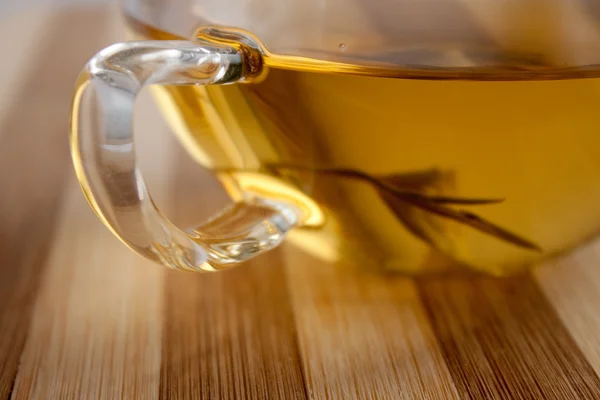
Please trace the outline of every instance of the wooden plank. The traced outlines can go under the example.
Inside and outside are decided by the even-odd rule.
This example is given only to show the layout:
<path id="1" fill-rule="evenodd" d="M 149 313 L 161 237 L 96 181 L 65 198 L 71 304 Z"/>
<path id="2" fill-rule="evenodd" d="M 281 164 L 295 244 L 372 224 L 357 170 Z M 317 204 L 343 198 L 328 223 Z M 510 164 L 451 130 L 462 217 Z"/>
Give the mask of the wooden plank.
<path id="1" fill-rule="evenodd" d="M 295 338 L 295 332 L 279 259 L 274 255 L 261 257 L 262 263 L 255 262 L 238 270 L 209 276 L 192 276 L 188 273 L 174 273 L 168 275 L 164 341 L 161 398 L 176 399 L 302 399 L 306 398 Z"/>
<path id="2" fill-rule="evenodd" d="M 13 93 L 8 110 L 3 110 L 4 119 L 0 128 L 2 143 L 0 147 L 0 186 L 3 192 L 0 201 L 0 398 L 8 396 L 17 372 L 19 359 L 27 334 L 32 306 L 53 237 L 57 211 L 70 162 L 66 137 L 71 89 L 81 66 L 100 43 L 98 35 L 87 35 L 86 32 L 102 29 L 106 22 L 107 14 L 97 14 L 92 18 L 87 14 L 74 12 L 51 16 L 48 24 L 36 30 L 35 41 L 39 41 L 37 46 L 19 42 L 32 53 L 32 57 L 15 57 L 15 61 L 35 63 L 30 65 L 21 65 L 21 70 L 25 75 L 19 78 L 23 85 L 7 93 Z M 28 34 L 13 31 L 2 33 L 2 37 L 28 38 Z M 19 29 L 30 30 L 30 25 L 24 22 Z"/>
<path id="3" fill-rule="evenodd" d="M 118 242 L 106 228 L 101 225 L 83 198 L 77 183 L 72 179 L 61 214 L 57 236 L 40 289 L 14 389 L 14 399 L 47 398 L 139 398 L 148 399 L 157 398 L 160 373 L 163 268 L 145 261 Z"/>
<path id="4" fill-rule="evenodd" d="M 451 399 L 459 398 L 416 291 L 412 281 L 398 276 L 387 276 L 364 266 L 354 264 L 348 260 L 328 262 L 323 258 L 311 255 L 292 246 L 285 245 L 285 259 L 289 290 L 292 296 L 301 353 L 310 398 L 323 399 Z"/>
<path id="5" fill-rule="evenodd" d="M 87 204 L 76 181 L 68 154 L 63 155 L 68 163 L 68 185 L 60 212 L 52 211 L 59 216 L 59 222 L 46 269 L 41 278 L 40 288 L 13 392 L 14 399 L 45 398 L 158 398 L 162 325 L 162 301 L 164 268 L 151 263 L 134 254 L 117 240 L 99 221 Z M 143 169 L 151 178 L 149 184 L 159 196 L 169 190 L 169 144 L 174 142 L 155 137 L 141 142 L 137 150 L 152 162 L 142 164 Z M 98 47 L 109 44 L 121 36 L 118 15 L 113 12 L 88 12 L 71 15 L 76 21 L 61 21 L 71 34 L 78 29 L 83 30 L 103 42 Z M 136 127 L 145 132 L 160 130 L 162 122 L 146 95 L 142 97 L 137 105 Z M 73 81 L 60 88 L 70 96 Z M 65 121 L 68 110 L 68 106 L 58 112 Z M 90 46 L 85 51 L 88 57 L 98 49 Z M 66 127 L 62 132 L 63 144 L 66 150 Z M 98 20 L 104 21 L 104 26 L 91 23 Z M 84 65 L 83 59 L 77 68 Z"/>
<path id="6" fill-rule="evenodd" d="M 508 279 L 477 278 L 471 279 L 432 279 L 419 281 L 419 291 L 462 399 L 504 399 L 508 398 L 531 399 L 591 399 L 600 398 L 600 380 L 544 296 L 528 274 Z"/>
<path id="7" fill-rule="evenodd" d="M 214 274 L 200 274 L 171 271 L 167 274 L 161 388 L 161 399 L 302 399 L 306 397 L 296 340 L 294 323 L 281 260 L 276 251 L 232 270 Z M 176 211 L 172 217 L 181 227 L 192 218 L 197 222 L 226 203 L 226 197 L 212 178 L 184 156 L 178 156 L 179 165 L 173 189 Z"/>
<path id="8" fill-rule="evenodd" d="M 598 310 L 600 303 L 600 270 L 597 265 L 600 258 L 600 239 L 595 239 L 574 252 L 557 258 L 534 270 L 534 275 L 548 301 L 553 307 L 582 352 L 596 372 L 600 376 L 600 314 Z"/>

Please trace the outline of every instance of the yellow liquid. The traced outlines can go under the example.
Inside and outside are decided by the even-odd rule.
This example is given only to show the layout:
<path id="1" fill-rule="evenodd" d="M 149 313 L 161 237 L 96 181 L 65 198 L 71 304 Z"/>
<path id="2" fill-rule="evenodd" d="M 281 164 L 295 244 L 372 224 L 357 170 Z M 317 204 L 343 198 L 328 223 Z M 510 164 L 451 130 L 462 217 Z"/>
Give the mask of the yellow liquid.
<path id="1" fill-rule="evenodd" d="M 330 243 L 318 232 L 334 232 L 339 257 L 364 259 L 391 270 L 412 273 L 449 270 L 458 266 L 497 275 L 520 271 L 545 257 L 570 248 L 596 233 L 600 227 L 600 142 L 598 114 L 600 103 L 600 78 L 577 79 L 566 73 L 551 80 L 512 81 L 405 79 L 406 71 L 398 71 L 396 78 L 387 70 L 355 66 L 356 74 L 335 73 L 335 64 L 315 62 L 310 71 L 279 55 L 261 83 L 220 86 L 177 86 L 156 88 L 157 100 L 181 141 L 198 162 L 216 171 L 234 197 L 247 190 L 267 196 L 291 199 L 309 211 L 318 204 L 326 216 L 312 215 L 304 222 L 314 239 L 302 239 L 309 252 Z M 382 197 L 381 191 L 369 181 L 330 173 L 346 169 L 382 179 L 392 176 L 407 182 L 406 189 L 429 195 L 506 199 L 500 204 L 451 206 L 455 209 L 467 209 L 482 218 L 541 246 L 542 252 L 530 250 L 461 223 L 403 204 L 401 214 L 428 236 L 430 244 L 417 236 Z M 146 26 L 132 24 L 135 38 L 170 39 L 170 35 Z"/>

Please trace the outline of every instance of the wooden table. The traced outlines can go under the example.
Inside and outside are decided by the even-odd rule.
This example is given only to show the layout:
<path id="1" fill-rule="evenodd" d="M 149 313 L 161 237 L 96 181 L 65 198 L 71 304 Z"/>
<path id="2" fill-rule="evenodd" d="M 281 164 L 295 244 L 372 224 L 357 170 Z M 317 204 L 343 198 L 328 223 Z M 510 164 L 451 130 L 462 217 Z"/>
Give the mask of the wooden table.
<path id="1" fill-rule="evenodd" d="M 98 49 L 122 37 L 120 21 L 114 12 L 101 9 L 61 9 L 51 12 L 39 10 L 0 23 L 0 49 L 4 57 L 0 85 L 0 397 L 20 399 L 111 398 L 313 399 L 600 399 L 600 240 L 525 276 L 504 280 L 478 278 L 419 280 L 373 274 L 326 263 L 287 245 L 235 271 L 205 275 L 171 271 L 147 262 L 123 247 L 100 223 L 85 202 L 73 174 L 67 144 L 67 116 L 73 84 L 80 67 Z M 225 196 L 206 174 L 198 172 L 169 134 L 146 96 L 142 96 L 137 128 L 146 138 L 141 145 L 151 189 L 175 217 L 199 205 L 188 202 L 203 184 L 214 184 L 214 203 L 203 204 L 202 211 L 217 207 Z"/>

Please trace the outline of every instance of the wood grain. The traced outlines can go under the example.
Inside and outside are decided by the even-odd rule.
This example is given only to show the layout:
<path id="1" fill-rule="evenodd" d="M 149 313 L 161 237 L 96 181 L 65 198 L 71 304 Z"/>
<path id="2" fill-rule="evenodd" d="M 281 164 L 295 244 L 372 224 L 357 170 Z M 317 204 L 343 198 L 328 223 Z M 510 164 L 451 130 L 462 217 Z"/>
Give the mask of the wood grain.
<path id="1" fill-rule="evenodd" d="M 419 281 L 419 291 L 460 394 L 462 398 L 489 399 L 522 398 L 527 399 L 585 399 L 600 398 L 600 380 L 544 296 L 528 274 L 508 279 L 436 279 Z"/>
<path id="2" fill-rule="evenodd" d="M 161 399 L 306 399 L 296 340 L 294 323 L 279 253 L 276 251 L 248 263 L 247 267 L 216 274 L 201 275 L 171 271 L 167 274 L 161 388 Z M 209 209 L 221 207 L 227 198 L 207 172 L 196 167 L 182 154 L 178 154 L 176 163 L 177 177 L 173 185 L 174 220 L 198 214 L 198 200 L 206 205 L 202 208 L 207 218 Z M 212 187 L 212 195 L 206 198 L 207 187 Z"/>
<path id="3" fill-rule="evenodd" d="M 46 398 L 139 398 L 150 399 L 158 397 L 162 316 L 162 287 L 164 270 L 132 254 L 118 242 L 96 221 L 96 217 L 82 199 L 74 178 L 61 212 L 57 236 L 42 281 L 13 393 L 15 399 Z"/>
<path id="4" fill-rule="evenodd" d="M 0 201 L 0 300 L 0 398 L 8 396 L 16 376 L 20 354 L 26 339 L 32 305 L 36 295 L 39 282 L 53 238 L 57 212 L 67 173 L 71 168 L 66 137 L 69 107 L 71 95 L 67 88 L 72 88 L 74 80 L 93 48 L 100 45 L 97 35 L 83 35 L 88 30 L 101 33 L 107 20 L 107 13 L 81 14 L 75 12 L 56 14 L 51 16 L 44 32 L 38 32 L 39 43 L 25 47 L 36 57 L 23 58 L 33 65 L 23 65 L 22 70 L 28 75 L 22 80 L 22 86 L 14 90 L 15 96 L 0 128 L 2 143 L 0 147 L 0 186 L 3 192 Z M 52 71 L 52 80 L 46 77 L 47 71 Z M 25 23 L 21 29 L 29 28 Z"/>
<path id="5" fill-rule="evenodd" d="M 61 208 L 53 212 L 59 216 L 51 253 L 46 261 L 36 302 L 12 397 L 18 399 L 41 398 L 157 398 L 159 389 L 164 269 L 133 254 L 112 236 L 98 220 L 85 201 L 73 173 L 69 168 L 68 181 Z M 161 160 L 169 164 L 169 159 L 153 157 L 152 168 L 146 171 L 152 176 L 154 193 L 158 195 L 170 188 L 165 184 L 169 171 Z M 156 138 L 140 148 L 146 155 L 168 151 L 168 144 Z M 140 129 L 160 128 L 160 119 L 156 113 L 150 113 L 137 123 Z M 140 106 L 149 106 L 148 102 L 142 99 Z"/>
<path id="6" fill-rule="evenodd" d="M 412 281 L 399 277 L 384 276 L 352 264 L 329 263 L 309 255 L 290 246 L 285 246 L 285 264 L 288 277 L 288 285 L 293 301 L 303 365 L 311 399 L 448 399 L 459 398 Z"/>
<path id="7" fill-rule="evenodd" d="M 75 77 L 89 56 L 101 47 L 113 42 L 121 33 L 115 12 L 82 11 L 70 13 L 53 23 L 68 28 L 71 35 L 79 30 L 83 37 L 91 27 L 96 32 L 93 43 L 74 41 L 66 51 L 75 53 L 81 51 L 81 59 L 70 61 L 67 56 L 61 59 L 69 64 L 70 77 L 53 90 L 64 96 L 66 101 L 53 111 L 61 121 L 60 138 L 55 138 L 64 148 L 64 152 L 58 153 L 64 157 L 65 171 L 53 171 L 67 182 L 63 192 L 58 188 L 52 189 L 63 195 L 60 207 L 50 208 L 41 203 L 42 209 L 58 217 L 54 232 L 47 235 L 52 241 L 52 249 L 46 260 L 38 260 L 45 268 L 39 277 L 40 285 L 14 387 L 12 398 L 156 398 L 158 392 L 160 373 L 160 361 L 162 289 L 164 269 L 146 261 L 128 251 L 99 222 L 83 198 L 70 164 L 66 137 L 70 95 Z M 161 120 L 155 112 L 137 121 L 139 128 L 149 130 L 160 126 Z M 142 143 L 141 150 L 148 155 L 168 149 L 159 139 Z M 155 156 L 149 172 L 159 184 L 166 169 Z M 140 106 L 148 107 L 149 103 L 142 98 Z M 160 194 L 161 185 L 154 185 L 155 191 Z M 59 37 L 66 36 L 62 30 Z M 163 191 L 169 189 L 162 184 Z"/>
<path id="8" fill-rule="evenodd" d="M 161 385 L 161 398 L 178 399 L 302 399 L 306 398 L 295 337 L 295 330 L 281 271 L 275 254 L 262 258 L 263 265 L 254 264 L 244 269 L 206 277 L 191 277 L 176 273 L 168 277 Z"/>
<path id="9" fill-rule="evenodd" d="M 580 349 L 597 374 L 600 374 L 600 314 L 598 310 L 600 303 L 600 270 L 599 266 L 600 254 L 600 239 L 595 239 L 574 252 L 549 261 L 543 266 L 534 270 L 534 275 L 541 289 Z"/>

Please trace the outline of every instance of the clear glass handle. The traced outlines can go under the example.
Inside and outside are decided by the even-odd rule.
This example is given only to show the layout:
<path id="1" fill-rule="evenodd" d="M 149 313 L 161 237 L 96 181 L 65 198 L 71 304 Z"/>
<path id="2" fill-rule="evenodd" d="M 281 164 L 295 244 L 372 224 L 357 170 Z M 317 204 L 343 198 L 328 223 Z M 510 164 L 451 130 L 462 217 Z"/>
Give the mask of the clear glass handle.
<path id="1" fill-rule="evenodd" d="M 87 200 L 107 227 L 133 250 L 148 258 L 174 268 L 199 271 L 212 271 L 228 267 L 279 245 L 287 231 L 297 223 L 299 217 L 291 207 L 249 196 L 243 202 L 239 202 L 224 210 L 202 227 L 187 231 L 179 229 L 163 216 L 152 201 L 136 162 L 133 136 L 132 115 L 136 96 L 143 86 L 153 84 L 190 85 L 225 84 L 246 80 L 253 73 L 245 64 L 246 52 L 229 47 L 199 42 L 177 41 L 142 41 L 116 44 L 103 50 L 90 60 L 79 77 L 73 101 L 70 140 L 73 159 L 77 175 Z"/>

